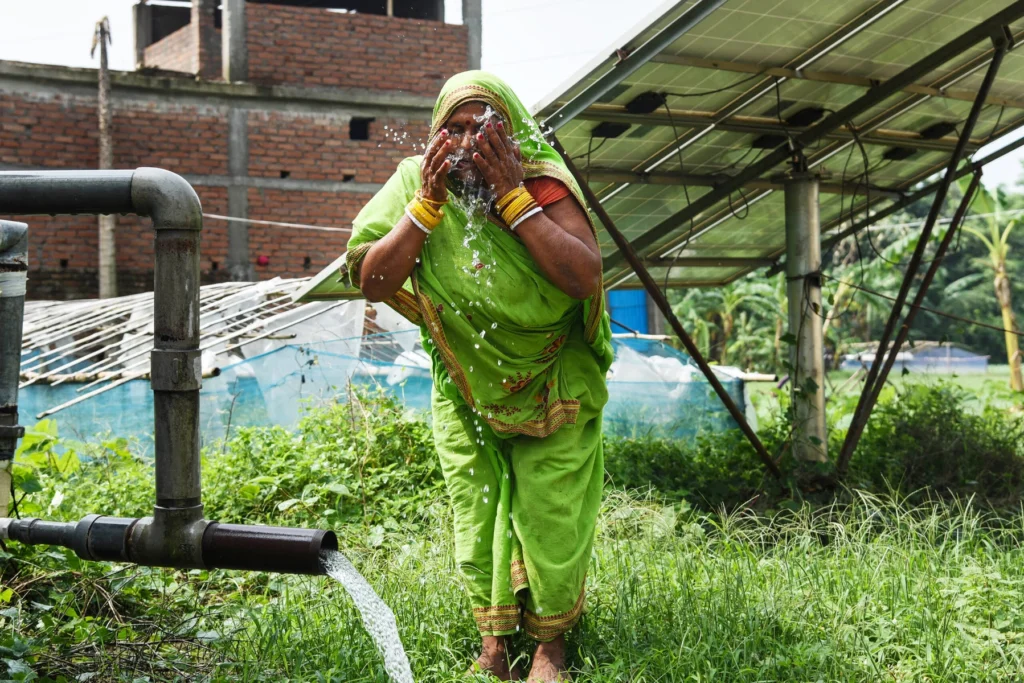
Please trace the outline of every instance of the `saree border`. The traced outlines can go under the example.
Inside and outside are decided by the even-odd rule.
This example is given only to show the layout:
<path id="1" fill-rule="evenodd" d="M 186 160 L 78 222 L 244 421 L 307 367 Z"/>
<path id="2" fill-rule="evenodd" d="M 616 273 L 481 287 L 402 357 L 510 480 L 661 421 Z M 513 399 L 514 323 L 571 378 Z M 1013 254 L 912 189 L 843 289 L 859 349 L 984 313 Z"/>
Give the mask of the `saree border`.
<path id="1" fill-rule="evenodd" d="M 473 608 L 474 617 L 478 629 L 483 635 L 493 634 L 497 632 L 513 632 L 519 629 L 522 618 L 522 609 L 519 604 L 481 607 Z"/>
<path id="2" fill-rule="evenodd" d="M 512 592 L 517 593 L 522 589 L 529 587 L 529 580 L 526 566 L 524 562 L 520 560 L 511 561 L 510 570 Z"/>
<path id="3" fill-rule="evenodd" d="M 470 408 L 475 411 L 477 407 L 471 390 L 462 368 L 448 342 L 434 302 L 427 294 L 421 291 L 414 271 L 412 279 L 413 290 L 417 298 L 424 325 L 428 334 L 438 349 L 449 376 Z M 564 424 L 575 424 L 580 410 L 580 401 L 568 399 L 557 399 L 547 404 L 547 411 L 542 419 L 527 420 L 520 423 L 507 423 L 492 417 L 483 417 L 495 432 L 505 434 L 519 434 L 539 438 L 543 438 L 552 434 Z"/>
<path id="4" fill-rule="evenodd" d="M 529 637 L 540 642 L 549 642 L 569 630 L 578 623 L 585 605 L 586 591 L 584 585 L 576 602 L 568 611 L 559 614 L 542 617 L 527 609 L 523 610 L 523 617 L 524 629 Z"/>

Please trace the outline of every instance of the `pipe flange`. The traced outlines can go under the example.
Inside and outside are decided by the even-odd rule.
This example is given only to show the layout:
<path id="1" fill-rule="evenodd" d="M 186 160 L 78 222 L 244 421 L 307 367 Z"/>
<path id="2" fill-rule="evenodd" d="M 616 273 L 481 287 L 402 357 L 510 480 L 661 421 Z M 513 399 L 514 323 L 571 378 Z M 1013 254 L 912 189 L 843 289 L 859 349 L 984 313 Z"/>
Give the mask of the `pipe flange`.
<path id="1" fill-rule="evenodd" d="M 197 350 L 164 350 L 154 349 L 151 355 L 151 387 L 153 391 L 195 391 L 201 389 L 202 383 L 201 351 Z"/>

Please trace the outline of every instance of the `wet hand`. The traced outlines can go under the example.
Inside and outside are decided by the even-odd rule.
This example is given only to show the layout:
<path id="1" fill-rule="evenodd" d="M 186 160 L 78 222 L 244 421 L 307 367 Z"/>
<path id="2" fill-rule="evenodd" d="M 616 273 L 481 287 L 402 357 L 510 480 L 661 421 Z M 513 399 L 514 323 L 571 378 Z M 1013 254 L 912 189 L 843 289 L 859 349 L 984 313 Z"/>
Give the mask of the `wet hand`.
<path id="1" fill-rule="evenodd" d="M 503 122 L 499 121 L 495 124 L 490 122 L 478 133 L 476 141 L 477 150 L 473 155 L 473 159 L 488 185 L 492 187 L 496 197 L 500 198 L 521 184 L 524 177 L 524 173 L 521 161 L 521 155 L 518 144 L 511 141 L 506 132 Z"/>
<path id="2" fill-rule="evenodd" d="M 421 181 L 422 193 L 424 197 L 433 201 L 442 203 L 447 201 L 448 193 L 446 179 L 451 163 L 447 157 L 453 147 L 447 130 L 442 130 L 429 145 L 423 157 L 421 165 Z"/>

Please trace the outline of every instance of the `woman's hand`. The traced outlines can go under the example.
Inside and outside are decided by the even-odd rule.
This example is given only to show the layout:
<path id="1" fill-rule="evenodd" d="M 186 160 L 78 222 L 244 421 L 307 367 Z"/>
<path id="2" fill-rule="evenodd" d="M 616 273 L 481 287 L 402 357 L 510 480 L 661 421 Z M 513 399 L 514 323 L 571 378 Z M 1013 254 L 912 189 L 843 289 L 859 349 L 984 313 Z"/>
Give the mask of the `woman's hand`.
<path id="1" fill-rule="evenodd" d="M 451 163 L 447 158 L 451 147 L 448 131 L 444 128 L 433 140 L 424 154 L 421 166 L 421 177 L 422 195 L 426 198 L 436 202 L 443 203 L 448 200 L 448 193 L 446 183 L 446 179 Z"/>
<path id="2" fill-rule="evenodd" d="M 519 147 L 511 141 L 506 133 L 503 122 L 499 121 L 495 124 L 489 122 L 477 136 L 476 145 L 478 150 L 473 155 L 473 159 L 488 185 L 492 187 L 496 197 L 500 198 L 517 187 L 522 183 L 524 175 Z"/>

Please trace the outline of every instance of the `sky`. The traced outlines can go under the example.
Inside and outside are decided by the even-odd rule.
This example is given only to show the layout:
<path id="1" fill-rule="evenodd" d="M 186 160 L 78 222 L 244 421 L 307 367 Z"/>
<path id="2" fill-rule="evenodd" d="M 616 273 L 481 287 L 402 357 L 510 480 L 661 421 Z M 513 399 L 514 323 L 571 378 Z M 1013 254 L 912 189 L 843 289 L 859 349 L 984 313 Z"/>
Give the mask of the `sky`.
<path id="1" fill-rule="evenodd" d="M 564 83 L 596 56 L 606 54 L 623 34 L 664 4 L 663 0 L 483 0 L 483 32 L 482 67 L 498 74 L 510 84 L 527 106 L 531 106 Z M 105 15 L 109 18 L 113 42 L 109 56 L 111 69 L 133 70 L 132 6 L 135 0 L 0 0 L 0 26 L 4 29 L 0 43 L 0 60 L 9 60 L 85 67 L 96 66 L 99 60 L 89 55 L 95 23 Z M 984 176 L 986 185 L 1014 184 L 1020 176 L 1024 150 L 1019 150 L 990 165 Z M 461 24 L 461 0 L 446 0 L 446 21 Z"/>

